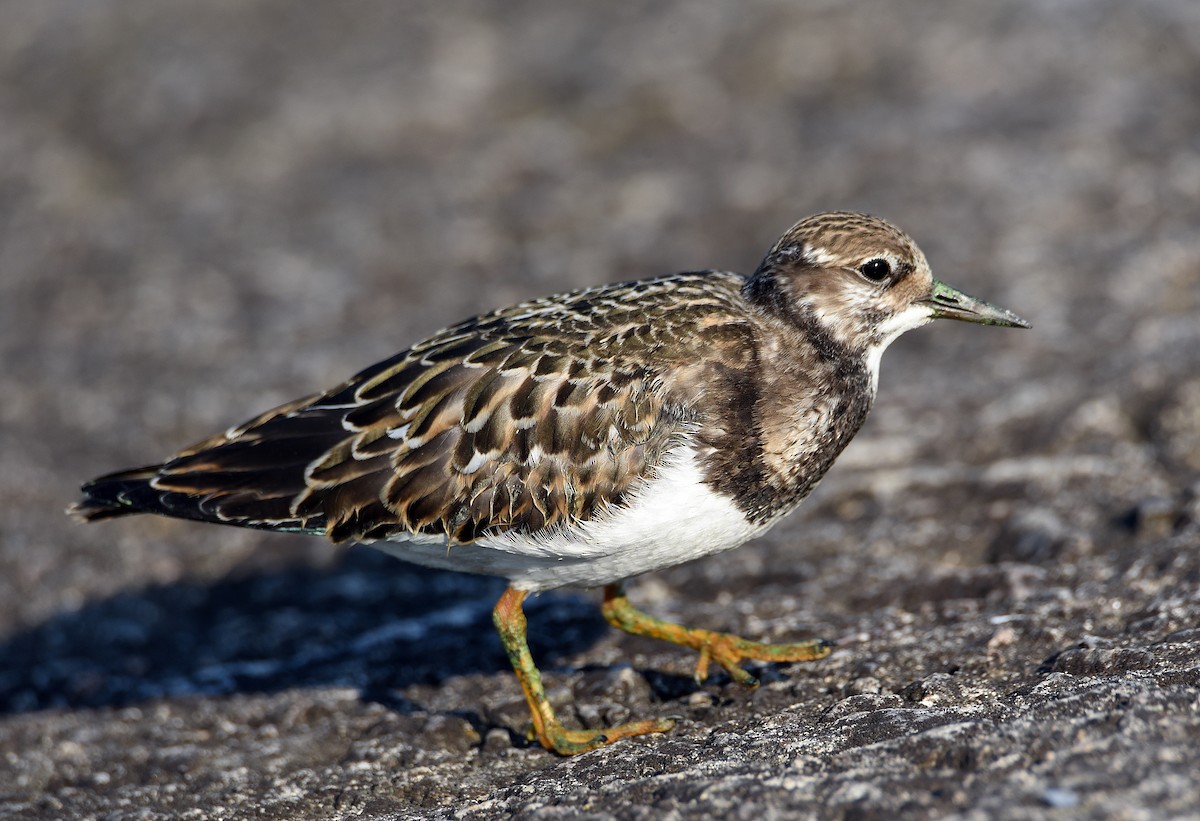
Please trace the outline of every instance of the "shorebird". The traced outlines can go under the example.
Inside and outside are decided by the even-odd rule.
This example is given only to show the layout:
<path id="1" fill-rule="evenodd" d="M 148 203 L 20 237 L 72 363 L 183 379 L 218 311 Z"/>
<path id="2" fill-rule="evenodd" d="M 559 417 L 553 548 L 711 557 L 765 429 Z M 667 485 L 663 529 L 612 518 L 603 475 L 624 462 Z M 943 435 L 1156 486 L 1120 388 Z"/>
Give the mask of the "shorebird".
<path id="1" fill-rule="evenodd" d="M 712 269 L 595 287 L 517 304 L 454 325 L 324 392 L 287 403 L 147 467 L 112 473 L 89 482 L 71 512 L 87 521 L 143 513 L 367 543 L 418 565 L 504 577 L 510 585 L 493 610 L 495 624 L 530 707 L 534 733 L 544 747 L 562 754 L 581 753 L 621 738 L 669 730 L 673 719 L 650 719 L 602 729 L 576 730 L 563 727 L 548 700 L 527 643 L 523 602 L 528 594 L 565 586 L 604 587 L 603 615 L 616 628 L 685 645 L 699 651 L 698 681 L 714 661 L 742 684 L 756 683 L 741 661 L 789 662 L 824 658 L 833 644 L 820 639 L 773 645 L 665 622 L 634 609 L 621 586 L 627 578 L 733 548 L 767 531 L 807 496 L 862 425 L 876 394 L 881 353 L 897 336 L 937 318 L 1028 328 L 1023 319 L 936 281 L 914 240 L 886 221 L 862 214 L 839 212 L 809 216 L 784 233 L 751 276 Z"/>

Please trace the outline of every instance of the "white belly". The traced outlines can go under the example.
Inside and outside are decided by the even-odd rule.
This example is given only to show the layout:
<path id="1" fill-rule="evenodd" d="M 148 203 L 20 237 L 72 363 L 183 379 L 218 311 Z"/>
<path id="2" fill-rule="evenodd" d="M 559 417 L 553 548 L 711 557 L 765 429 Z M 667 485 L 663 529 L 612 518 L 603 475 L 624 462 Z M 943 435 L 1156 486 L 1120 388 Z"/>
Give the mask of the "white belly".
<path id="1" fill-rule="evenodd" d="M 511 533 L 483 538 L 471 544 L 448 546 L 442 537 L 430 537 L 374 543 L 374 547 L 408 561 L 432 567 L 505 577 L 518 589 L 534 591 L 570 585 L 590 587 L 612 583 L 639 574 L 668 567 L 738 546 L 771 526 L 751 524 L 729 498 L 717 494 L 704 484 L 694 450 L 685 446 L 670 454 L 654 476 L 633 493 L 629 504 L 568 530 L 554 530 L 535 536 Z"/>

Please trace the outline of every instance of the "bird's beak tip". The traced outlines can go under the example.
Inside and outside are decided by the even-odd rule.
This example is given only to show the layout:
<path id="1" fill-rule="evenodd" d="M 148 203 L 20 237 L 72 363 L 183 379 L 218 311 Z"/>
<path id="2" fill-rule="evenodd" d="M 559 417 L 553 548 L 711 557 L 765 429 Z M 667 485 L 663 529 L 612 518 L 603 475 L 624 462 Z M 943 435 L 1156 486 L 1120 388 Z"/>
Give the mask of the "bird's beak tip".
<path id="1" fill-rule="evenodd" d="M 1011 311 L 988 303 L 970 296 L 935 279 L 930 297 L 923 300 L 931 309 L 931 315 L 935 318 L 944 318 L 988 325 L 1029 329 L 1032 325 Z"/>

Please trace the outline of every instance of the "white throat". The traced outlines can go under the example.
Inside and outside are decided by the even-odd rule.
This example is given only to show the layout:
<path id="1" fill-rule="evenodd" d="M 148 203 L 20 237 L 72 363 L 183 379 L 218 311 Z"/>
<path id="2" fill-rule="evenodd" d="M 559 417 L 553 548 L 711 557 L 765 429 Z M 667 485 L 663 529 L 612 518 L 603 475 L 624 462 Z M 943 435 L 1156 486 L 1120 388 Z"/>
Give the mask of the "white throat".
<path id="1" fill-rule="evenodd" d="M 868 349 L 866 363 L 871 378 L 872 390 L 877 392 L 881 357 L 884 351 L 895 339 L 905 332 L 925 325 L 933 319 L 932 307 L 915 303 L 905 310 L 891 317 L 879 327 L 880 341 Z"/>

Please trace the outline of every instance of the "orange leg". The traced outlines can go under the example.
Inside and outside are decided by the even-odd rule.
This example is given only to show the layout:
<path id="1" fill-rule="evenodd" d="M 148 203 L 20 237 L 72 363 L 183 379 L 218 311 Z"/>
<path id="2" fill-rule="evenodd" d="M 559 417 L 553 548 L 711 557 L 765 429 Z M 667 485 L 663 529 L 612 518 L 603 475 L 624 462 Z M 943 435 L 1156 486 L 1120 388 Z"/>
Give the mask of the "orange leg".
<path id="1" fill-rule="evenodd" d="M 835 643 L 827 640 L 813 640 L 784 644 L 766 644 L 747 640 L 734 635 L 701 629 L 688 628 L 661 620 L 638 611 L 628 602 L 621 584 L 606 585 L 602 613 L 611 625 L 631 634 L 647 636 L 683 645 L 699 651 L 700 655 L 694 675 L 698 683 L 707 678 L 710 661 L 716 661 L 738 683 L 751 686 L 758 685 L 758 680 L 739 665 L 742 659 L 751 659 L 772 662 L 812 661 L 822 659 L 830 654 Z"/>
<path id="2" fill-rule="evenodd" d="M 625 724 L 601 730 L 567 730 L 560 724 L 546 696 L 539 671 L 533 661 L 527 642 L 527 622 L 522 607 L 527 592 L 509 588 L 501 597 L 493 611 L 494 621 L 530 708 L 535 735 L 545 748 L 563 755 L 572 755 L 586 752 L 625 737 L 668 731 L 675 723 L 670 719 L 657 719 Z"/>

